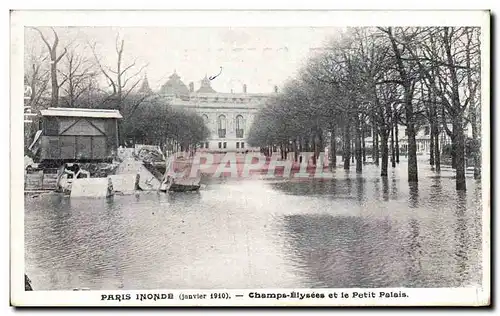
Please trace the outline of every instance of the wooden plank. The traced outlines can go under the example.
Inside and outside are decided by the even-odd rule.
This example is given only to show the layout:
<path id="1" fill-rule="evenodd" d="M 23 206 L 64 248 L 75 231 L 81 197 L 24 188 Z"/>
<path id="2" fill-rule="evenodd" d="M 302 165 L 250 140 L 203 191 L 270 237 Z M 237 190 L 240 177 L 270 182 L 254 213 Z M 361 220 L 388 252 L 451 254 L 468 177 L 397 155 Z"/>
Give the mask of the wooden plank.
<path id="1" fill-rule="evenodd" d="M 86 136 L 76 136 L 76 158 L 79 159 L 91 159 L 92 157 L 92 147 L 91 149 L 92 143 L 92 137 Z"/>
<path id="2" fill-rule="evenodd" d="M 106 137 L 102 136 L 96 136 L 92 138 L 92 158 L 97 159 L 102 159 L 106 158 L 107 154 L 107 152 Z"/>
<path id="3" fill-rule="evenodd" d="M 89 136 L 94 136 L 103 135 L 103 132 L 97 128 L 94 124 L 87 120 L 82 119 L 80 120 L 79 120 L 74 124 L 67 128 L 61 135 L 68 135 Z"/>
<path id="4" fill-rule="evenodd" d="M 72 127 L 80 120 L 78 119 L 62 119 L 60 123 L 60 129 L 59 134 L 62 135 Z"/>
<path id="5" fill-rule="evenodd" d="M 74 136 L 59 136 L 60 158 L 63 159 L 75 159 L 76 155 L 76 137 Z"/>
<path id="6" fill-rule="evenodd" d="M 47 190 L 55 190 L 57 187 L 57 174 L 43 174 L 42 183 L 42 189 Z"/>
<path id="7" fill-rule="evenodd" d="M 43 172 L 39 171 L 41 172 L 30 173 L 25 175 L 25 189 L 28 190 L 41 190 L 43 187 Z"/>
<path id="8" fill-rule="evenodd" d="M 59 159 L 61 155 L 61 148 L 59 143 L 59 139 L 56 137 L 52 137 L 48 139 L 47 158 L 52 159 Z"/>

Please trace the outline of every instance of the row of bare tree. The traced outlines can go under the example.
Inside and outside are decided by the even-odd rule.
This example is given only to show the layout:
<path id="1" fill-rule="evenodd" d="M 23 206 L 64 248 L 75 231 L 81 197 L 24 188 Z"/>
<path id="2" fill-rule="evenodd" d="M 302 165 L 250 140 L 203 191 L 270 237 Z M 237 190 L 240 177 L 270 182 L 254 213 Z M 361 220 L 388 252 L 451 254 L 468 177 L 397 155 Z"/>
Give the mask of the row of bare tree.
<path id="1" fill-rule="evenodd" d="M 93 107 L 97 103 L 121 110 L 126 99 L 136 92 L 146 65 L 138 66 L 136 61 L 126 63 L 124 57 L 124 49 L 125 43 L 118 34 L 116 38 L 116 55 L 114 64 L 110 66 L 101 64 L 102 57 L 98 54 L 97 43 L 87 42 L 83 45 L 75 42 L 75 38 L 61 47 L 59 36 L 55 29 L 29 28 L 38 34 L 45 47 L 41 52 L 35 53 L 36 49 L 27 52 L 25 70 L 25 83 L 31 87 L 31 96 L 30 105 L 34 108 L 46 106 L 56 107 L 60 106 L 69 107 Z M 103 80 L 107 82 L 107 87 L 102 85 Z"/>
<path id="2" fill-rule="evenodd" d="M 381 157 L 381 176 L 387 176 L 389 152 L 392 152 L 392 166 L 399 162 L 398 126 L 405 126 L 406 132 L 409 182 L 418 182 L 417 147 L 416 135 L 421 127 L 430 126 L 430 163 L 437 172 L 441 169 L 440 134 L 445 133 L 451 140 L 452 167 L 456 169 L 456 189 L 466 190 L 465 173 L 465 157 L 466 129 L 471 128 L 475 179 L 480 178 L 480 33 L 480 29 L 471 27 L 365 27 L 346 29 L 332 39 L 322 52 L 310 58 L 306 66 L 301 69 L 297 78 L 288 82 L 280 94 L 275 98 L 258 114 L 251 129 L 249 140 L 251 145 L 266 148 L 279 147 L 285 156 L 289 152 L 310 151 L 316 152 L 315 158 L 325 147 L 325 140 L 329 136 L 332 165 L 336 167 L 337 143 L 342 144 L 344 168 L 349 169 L 352 155 L 356 161 L 356 171 L 361 173 L 365 159 L 365 139 L 371 128 L 373 135 L 372 159 L 378 165 Z"/>

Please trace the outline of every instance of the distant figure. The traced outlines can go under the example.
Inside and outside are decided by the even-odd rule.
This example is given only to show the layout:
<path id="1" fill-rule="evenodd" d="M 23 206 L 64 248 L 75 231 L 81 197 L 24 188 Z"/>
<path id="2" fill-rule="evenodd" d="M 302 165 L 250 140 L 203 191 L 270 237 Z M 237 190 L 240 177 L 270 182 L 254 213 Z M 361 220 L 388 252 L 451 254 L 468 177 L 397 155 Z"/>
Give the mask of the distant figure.
<path id="1" fill-rule="evenodd" d="M 31 281 L 25 273 L 25 291 L 33 291 L 33 289 L 31 285 Z"/>

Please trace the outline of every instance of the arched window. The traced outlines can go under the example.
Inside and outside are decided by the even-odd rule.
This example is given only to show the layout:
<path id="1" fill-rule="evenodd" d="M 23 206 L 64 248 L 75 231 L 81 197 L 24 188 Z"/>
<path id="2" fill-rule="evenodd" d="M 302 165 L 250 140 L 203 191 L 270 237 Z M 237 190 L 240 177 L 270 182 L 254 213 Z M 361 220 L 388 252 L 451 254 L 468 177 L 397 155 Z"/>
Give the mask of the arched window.
<path id="1" fill-rule="evenodd" d="M 244 129 L 245 129 L 243 116 L 239 115 L 236 118 L 236 137 L 239 138 L 243 138 L 244 136 Z"/>
<path id="2" fill-rule="evenodd" d="M 219 115 L 217 119 L 218 133 L 219 138 L 225 138 L 226 136 L 226 116 L 224 115 Z"/>
<path id="3" fill-rule="evenodd" d="M 208 126 L 208 119 L 209 121 L 208 115 L 204 114 L 203 113 L 202 117 L 205 125 Z"/>

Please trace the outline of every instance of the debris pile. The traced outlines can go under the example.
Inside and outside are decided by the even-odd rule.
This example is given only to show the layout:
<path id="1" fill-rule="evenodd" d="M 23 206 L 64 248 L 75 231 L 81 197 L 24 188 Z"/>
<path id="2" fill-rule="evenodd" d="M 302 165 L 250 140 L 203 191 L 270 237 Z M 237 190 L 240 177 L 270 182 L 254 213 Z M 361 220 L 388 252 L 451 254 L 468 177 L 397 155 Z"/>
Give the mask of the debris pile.
<path id="1" fill-rule="evenodd" d="M 138 159 L 146 163 L 154 164 L 165 163 L 165 159 L 162 153 L 155 149 L 147 148 L 141 148 L 136 154 Z"/>
<path id="2" fill-rule="evenodd" d="M 116 171 L 120 164 L 118 161 L 115 161 L 111 163 L 81 163 L 79 164 L 80 168 L 89 172 L 91 178 L 104 178 L 110 175 L 112 175 L 116 173 Z"/>

